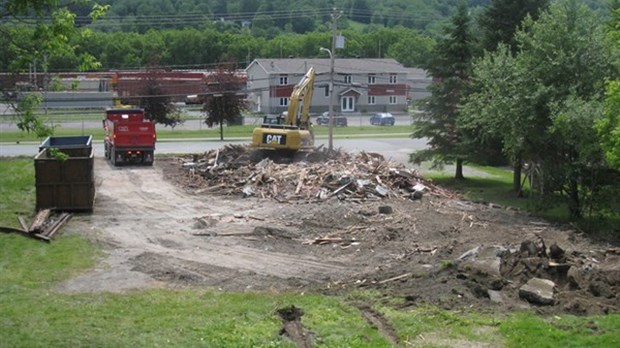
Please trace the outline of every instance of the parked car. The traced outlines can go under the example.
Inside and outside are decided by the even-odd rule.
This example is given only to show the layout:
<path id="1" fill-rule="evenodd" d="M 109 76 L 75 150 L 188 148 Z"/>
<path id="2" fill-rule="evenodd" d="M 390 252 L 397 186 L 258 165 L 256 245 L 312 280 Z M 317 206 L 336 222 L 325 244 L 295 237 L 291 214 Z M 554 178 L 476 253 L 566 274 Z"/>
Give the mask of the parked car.
<path id="1" fill-rule="evenodd" d="M 395 120 L 394 116 L 390 113 L 376 113 L 370 117 L 370 124 L 373 125 L 388 125 L 392 126 L 395 124 Z"/>
<path id="2" fill-rule="evenodd" d="M 347 117 L 342 115 L 334 115 L 334 124 L 335 126 L 339 126 L 346 127 L 348 124 Z M 319 125 L 329 125 L 329 112 L 324 112 L 324 113 L 318 116 L 316 120 L 316 124 Z"/>

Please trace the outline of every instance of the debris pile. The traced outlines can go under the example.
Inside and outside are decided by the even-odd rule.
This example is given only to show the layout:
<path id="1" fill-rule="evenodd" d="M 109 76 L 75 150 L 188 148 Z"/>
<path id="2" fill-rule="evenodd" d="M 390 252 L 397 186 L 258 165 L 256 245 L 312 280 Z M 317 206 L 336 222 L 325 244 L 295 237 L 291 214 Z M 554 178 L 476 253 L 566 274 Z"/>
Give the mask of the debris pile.
<path id="1" fill-rule="evenodd" d="M 280 202 L 286 202 L 294 200 L 322 200 L 333 197 L 350 200 L 366 200 L 387 198 L 420 199 L 425 193 L 452 198 L 454 193 L 438 187 L 420 177 L 416 170 L 388 161 L 381 154 L 364 152 L 354 155 L 341 150 L 334 151 L 318 150 L 283 157 L 264 151 L 258 156 L 256 150 L 244 145 L 227 145 L 220 149 L 211 150 L 201 157 L 194 155 L 192 160 L 182 160 L 182 166 L 185 170 L 185 186 L 192 189 L 197 193 L 209 192 L 248 197 L 272 198 Z"/>
<path id="2" fill-rule="evenodd" d="M 477 297 L 486 297 L 494 302 L 501 303 L 508 297 L 514 297 L 536 306 L 562 306 L 565 311 L 577 314 L 618 312 L 618 294 L 620 290 L 620 251 L 615 249 L 584 251 L 566 251 L 555 243 L 548 247 L 540 236 L 533 236 L 522 242 L 519 248 L 514 249 L 499 247 L 477 247 L 463 254 L 458 260 L 458 277 L 466 282 Z"/>
<path id="3" fill-rule="evenodd" d="M 52 210 L 48 209 L 41 209 L 36 215 L 30 225 L 27 224 L 23 217 L 17 217 L 22 228 L 21 229 L 10 227 L 0 227 L 0 231 L 8 233 L 18 233 L 30 237 L 48 242 L 52 239 L 52 238 L 60 229 L 71 218 L 71 214 L 65 212 L 58 214 L 52 214 Z"/>

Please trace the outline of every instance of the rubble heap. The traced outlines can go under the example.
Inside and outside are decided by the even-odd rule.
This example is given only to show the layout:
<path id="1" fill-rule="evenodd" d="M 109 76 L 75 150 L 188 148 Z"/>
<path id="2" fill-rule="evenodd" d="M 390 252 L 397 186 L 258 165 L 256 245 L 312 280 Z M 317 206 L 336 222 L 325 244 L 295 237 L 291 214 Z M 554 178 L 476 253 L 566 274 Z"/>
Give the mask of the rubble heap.
<path id="1" fill-rule="evenodd" d="M 620 250 L 616 248 L 592 250 L 565 250 L 555 243 L 547 247 L 541 235 L 532 235 L 522 242 L 519 248 L 506 248 L 495 246 L 479 246 L 463 254 L 456 262 L 458 266 L 458 278 L 463 280 L 475 296 L 490 298 L 491 302 L 502 303 L 516 297 L 536 306 L 561 306 L 564 311 L 579 315 L 591 313 L 604 314 L 615 313 L 619 310 L 617 299 L 620 282 Z"/>
<path id="2" fill-rule="evenodd" d="M 262 198 L 271 198 L 281 202 L 296 200 L 323 200 L 335 196 L 340 199 L 357 200 L 364 200 L 388 198 L 419 199 L 425 194 L 453 197 L 453 193 L 434 185 L 429 181 L 422 178 L 416 170 L 387 160 L 381 154 L 362 152 L 354 155 L 341 150 L 329 151 L 320 149 L 310 152 L 300 152 L 290 156 L 276 156 L 275 152 L 261 151 L 260 153 L 246 145 L 227 145 L 222 148 L 209 151 L 202 156 L 194 155 L 192 160 L 181 159 L 185 174 L 186 187 L 195 189 L 197 193 L 210 192 L 228 195 L 256 196 Z"/>

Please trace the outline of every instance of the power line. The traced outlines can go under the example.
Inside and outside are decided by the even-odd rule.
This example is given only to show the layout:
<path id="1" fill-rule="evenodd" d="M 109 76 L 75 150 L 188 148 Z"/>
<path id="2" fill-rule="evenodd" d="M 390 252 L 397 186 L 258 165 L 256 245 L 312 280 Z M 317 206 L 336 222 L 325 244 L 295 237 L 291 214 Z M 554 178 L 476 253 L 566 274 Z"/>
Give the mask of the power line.
<path id="1" fill-rule="evenodd" d="M 108 24 L 117 24 L 118 22 L 131 21 L 131 24 L 138 25 L 168 25 L 170 24 L 188 26 L 204 23 L 205 20 L 216 21 L 223 19 L 226 21 L 251 21 L 257 18 L 278 20 L 283 19 L 297 19 L 320 16 L 328 19 L 331 13 L 331 8 L 319 8 L 314 10 L 303 9 L 297 10 L 280 10 L 257 12 L 241 12 L 219 13 L 211 14 L 205 13 L 154 15 L 121 16 L 109 15 L 100 18 L 95 22 L 95 26 L 99 27 L 103 27 Z M 424 21 L 425 22 L 446 19 L 446 17 L 440 15 L 435 11 L 423 11 L 417 10 L 411 14 L 404 11 L 364 10 L 350 9 L 342 14 L 349 19 L 352 17 L 373 19 L 373 17 L 390 20 Z M 75 21 L 78 24 L 88 24 L 92 22 L 91 18 L 87 16 L 76 16 Z M 27 23 L 33 24 L 37 23 L 40 19 L 24 16 L 20 16 L 15 18 Z"/>

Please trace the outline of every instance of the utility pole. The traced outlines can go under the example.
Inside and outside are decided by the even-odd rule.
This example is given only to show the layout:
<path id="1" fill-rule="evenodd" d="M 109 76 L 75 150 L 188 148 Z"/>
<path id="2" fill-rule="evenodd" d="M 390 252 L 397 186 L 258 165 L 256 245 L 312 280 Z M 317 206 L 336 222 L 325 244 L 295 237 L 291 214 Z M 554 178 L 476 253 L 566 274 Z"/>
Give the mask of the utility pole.
<path id="1" fill-rule="evenodd" d="M 331 16 L 332 22 L 332 35 L 330 55 L 330 86 L 329 115 L 328 146 L 328 150 L 331 152 L 333 149 L 333 139 L 334 117 L 334 70 L 336 51 L 335 53 L 336 43 L 335 45 L 337 30 L 337 20 L 341 17 L 334 6 L 333 11 Z"/>
<path id="2" fill-rule="evenodd" d="M 49 86 L 48 71 L 48 57 L 46 52 L 44 55 L 44 74 L 43 79 L 44 99 L 44 108 L 45 116 L 47 116 L 48 108 L 47 109 L 48 97 L 48 90 Z M 53 126 L 53 121 L 51 121 L 52 123 L 52 128 Z"/>

